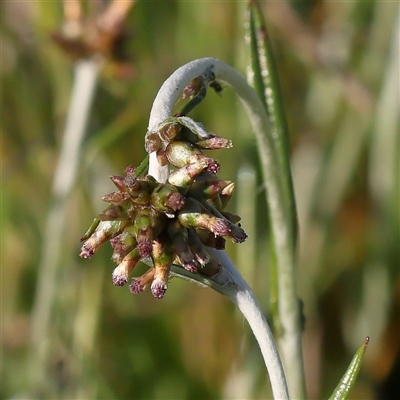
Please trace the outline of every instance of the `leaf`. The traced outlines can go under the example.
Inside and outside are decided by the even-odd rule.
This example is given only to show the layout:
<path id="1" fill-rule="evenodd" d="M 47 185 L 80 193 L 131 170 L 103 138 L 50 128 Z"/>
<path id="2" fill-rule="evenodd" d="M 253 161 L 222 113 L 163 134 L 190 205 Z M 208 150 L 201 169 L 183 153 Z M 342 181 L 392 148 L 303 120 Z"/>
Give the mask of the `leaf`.
<path id="1" fill-rule="evenodd" d="M 354 386 L 356 379 L 361 368 L 361 366 L 366 349 L 369 342 L 369 337 L 366 337 L 363 344 L 359 347 L 348 368 L 334 391 L 329 399 L 330 400 L 343 400 L 347 399 L 350 393 Z"/>

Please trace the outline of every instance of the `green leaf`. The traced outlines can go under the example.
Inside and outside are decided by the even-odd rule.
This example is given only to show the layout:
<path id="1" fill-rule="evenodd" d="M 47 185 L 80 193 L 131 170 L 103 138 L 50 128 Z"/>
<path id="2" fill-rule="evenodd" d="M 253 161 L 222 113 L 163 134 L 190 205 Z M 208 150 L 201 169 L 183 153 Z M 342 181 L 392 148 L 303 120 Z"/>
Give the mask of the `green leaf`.
<path id="1" fill-rule="evenodd" d="M 278 156 L 281 175 L 283 179 L 283 186 L 285 194 L 285 201 L 288 214 L 291 220 L 291 230 L 294 246 L 296 245 L 297 233 L 297 221 L 293 185 L 290 169 L 289 136 L 283 102 L 282 100 L 278 74 L 274 59 L 272 45 L 269 37 L 264 19 L 258 1 L 252 0 L 249 3 L 246 25 L 246 35 L 247 51 L 249 60 L 247 69 L 249 82 L 257 92 L 265 107 L 271 124 L 272 130 L 271 134 Z"/>
<path id="2" fill-rule="evenodd" d="M 362 361 L 369 341 L 369 337 L 366 337 L 363 344 L 359 347 L 348 368 L 334 391 L 329 399 L 330 400 L 343 400 L 347 399 L 350 393 L 354 386 L 356 379 L 361 368 Z"/>

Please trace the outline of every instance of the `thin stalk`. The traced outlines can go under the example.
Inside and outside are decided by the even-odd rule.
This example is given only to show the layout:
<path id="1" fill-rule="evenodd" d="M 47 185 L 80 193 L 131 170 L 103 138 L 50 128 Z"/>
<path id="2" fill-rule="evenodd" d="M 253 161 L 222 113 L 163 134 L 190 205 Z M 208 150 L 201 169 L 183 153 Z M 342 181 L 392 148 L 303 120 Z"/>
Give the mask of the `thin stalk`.
<path id="1" fill-rule="evenodd" d="M 62 248 L 64 240 L 64 230 L 67 219 L 67 209 L 69 195 L 77 178 L 81 147 L 86 129 L 91 105 L 100 67 L 100 62 L 96 60 L 83 60 L 76 63 L 74 70 L 74 81 L 58 163 L 53 180 L 52 197 L 50 208 L 47 218 L 38 272 L 38 279 L 32 313 L 32 331 L 31 335 L 32 357 L 32 366 L 31 375 L 34 388 L 44 387 L 47 377 L 47 358 L 48 358 L 51 318 L 54 301 L 57 277 L 56 273 L 61 261 Z"/>
<path id="2" fill-rule="evenodd" d="M 271 131 L 270 122 L 266 113 L 264 106 L 253 89 L 248 85 L 246 81 L 235 69 L 220 61 L 212 58 L 205 58 L 190 62 L 174 72 L 162 86 L 154 101 L 149 121 L 148 132 L 156 132 L 160 124 L 166 119 L 172 115 L 174 105 L 178 97 L 186 85 L 194 78 L 201 75 L 209 68 L 213 71 L 217 80 L 232 88 L 239 97 L 246 110 L 256 135 L 267 193 L 267 199 L 271 215 L 271 228 L 275 246 L 279 277 L 279 290 L 282 296 L 279 306 L 283 331 L 281 339 L 284 365 L 287 372 L 293 382 L 298 382 L 298 376 L 303 376 L 300 317 L 297 297 L 294 266 L 295 262 L 294 247 L 290 215 L 287 215 L 283 199 L 285 195 L 281 180 L 278 157 L 274 143 L 270 136 L 264 133 Z M 149 173 L 162 183 L 168 178 L 168 167 L 159 165 L 156 154 L 150 153 Z M 291 396 L 298 398 L 304 396 L 300 386 L 294 383 Z"/>

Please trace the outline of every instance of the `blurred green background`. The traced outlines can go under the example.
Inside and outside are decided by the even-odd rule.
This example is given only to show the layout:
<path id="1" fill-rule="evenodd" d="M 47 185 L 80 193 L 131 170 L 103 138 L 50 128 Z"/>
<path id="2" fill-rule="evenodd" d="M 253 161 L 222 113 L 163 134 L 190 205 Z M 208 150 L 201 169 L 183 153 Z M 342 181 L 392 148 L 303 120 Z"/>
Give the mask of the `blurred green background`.
<path id="1" fill-rule="evenodd" d="M 51 41 L 51 33 L 60 29 L 64 21 L 62 2 L 29 1 L 1 1 L 1 24 L 2 242 L 1 399 L 264 399 L 270 396 L 269 381 L 257 346 L 240 314 L 222 295 L 176 279 L 172 281 L 164 301 L 154 300 L 149 292 L 135 296 L 111 283 L 111 248 L 103 248 L 90 260 L 79 259 L 80 239 L 96 214 L 104 207 L 99 198 L 113 189 L 110 174 L 121 174 L 127 165 L 138 165 L 145 156 L 144 140 L 151 103 L 163 81 L 179 66 L 195 58 L 212 56 L 229 63 L 245 74 L 244 29 L 245 2 L 225 1 L 138 1 L 127 16 L 125 48 L 126 64 L 106 64 L 99 79 L 80 160 L 78 178 L 68 201 L 68 218 L 62 232 L 63 241 L 52 284 L 51 323 L 40 332 L 48 347 L 44 360 L 38 366 L 32 330 L 41 259 L 46 248 L 44 241 L 46 221 L 51 201 L 52 181 L 58 158 L 73 79 L 71 60 Z M 359 345 L 369 335 L 371 339 L 352 399 L 400 399 L 399 160 L 399 3 L 378 1 L 279 1 L 261 3 L 273 43 L 291 136 L 292 163 L 300 226 L 298 291 L 305 308 L 304 353 L 309 399 L 327 398 L 334 389 Z M 255 144 L 247 118 L 233 94 L 226 90 L 221 97 L 211 92 L 192 115 L 211 131 L 234 140 L 234 149 L 216 154 L 222 165 L 220 177 L 237 181 L 237 191 L 229 209 L 242 215 L 243 228 L 250 234 L 246 243 L 227 249 L 253 288 L 268 316 L 268 271 L 266 248 L 268 233 L 262 221 L 266 213 Z M 85 3 L 88 17 L 101 1 Z M 42 369 L 42 380 L 35 380 L 37 369 Z"/>

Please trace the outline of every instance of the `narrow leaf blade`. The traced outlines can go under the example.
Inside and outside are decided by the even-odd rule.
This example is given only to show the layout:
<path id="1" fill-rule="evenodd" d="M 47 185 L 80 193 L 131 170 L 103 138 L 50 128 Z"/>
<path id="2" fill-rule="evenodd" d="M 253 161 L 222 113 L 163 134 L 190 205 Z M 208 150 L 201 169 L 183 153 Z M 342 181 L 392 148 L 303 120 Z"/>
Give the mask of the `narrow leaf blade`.
<path id="1" fill-rule="evenodd" d="M 365 352 L 369 342 L 369 337 L 366 337 L 363 344 L 359 347 L 348 368 L 334 391 L 329 399 L 330 400 L 343 400 L 347 399 L 350 393 L 354 386 L 356 379 L 361 368 L 362 363 Z"/>

